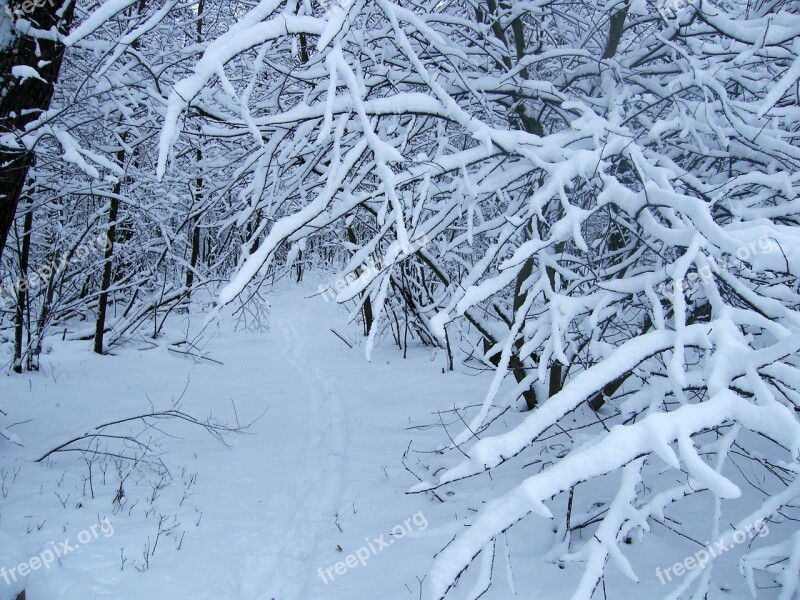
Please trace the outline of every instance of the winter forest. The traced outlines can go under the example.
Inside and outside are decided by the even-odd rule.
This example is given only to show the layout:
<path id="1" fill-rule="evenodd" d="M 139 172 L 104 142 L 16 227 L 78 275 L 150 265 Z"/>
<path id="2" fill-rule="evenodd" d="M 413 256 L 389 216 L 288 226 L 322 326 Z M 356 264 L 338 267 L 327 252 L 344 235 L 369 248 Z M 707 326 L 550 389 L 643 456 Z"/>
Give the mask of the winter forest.
<path id="1" fill-rule="evenodd" d="M 171 599 L 180 600 L 427 600 L 799 599 L 800 583 L 800 4 L 796 0 L 0 0 L 0 600 Z"/>

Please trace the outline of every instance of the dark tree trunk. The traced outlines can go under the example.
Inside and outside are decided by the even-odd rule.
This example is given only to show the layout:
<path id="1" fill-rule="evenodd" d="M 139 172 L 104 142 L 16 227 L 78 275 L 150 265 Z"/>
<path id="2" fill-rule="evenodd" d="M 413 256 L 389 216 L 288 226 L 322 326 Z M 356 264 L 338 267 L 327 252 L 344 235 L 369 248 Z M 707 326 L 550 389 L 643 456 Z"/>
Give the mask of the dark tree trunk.
<path id="1" fill-rule="evenodd" d="M 631 5 L 626 5 L 621 9 L 610 17 L 609 34 L 606 47 L 601 59 L 608 59 L 613 57 L 616 53 L 624 31 L 626 18 Z"/>
<path id="2" fill-rule="evenodd" d="M 299 250 L 295 265 L 296 269 L 296 282 L 299 283 L 302 281 L 303 270 L 302 269 L 303 251 Z"/>
<path id="3" fill-rule="evenodd" d="M 33 214 L 33 208 L 32 203 L 29 203 L 28 211 L 25 215 L 23 226 L 23 234 L 19 265 L 20 269 L 20 278 L 18 284 L 16 307 L 15 323 L 14 363 L 13 370 L 17 373 L 21 373 L 23 369 L 22 360 L 22 351 L 24 334 L 25 312 L 25 308 L 27 304 L 27 276 L 29 263 L 30 249 L 30 240 L 32 228 Z"/>
<path id="4" fill-rule="evenodd" d="M 49 108 L 57 78 L 61 67 L 65 47 L 61 43 L 43 39 L 35 40 L 28 36 L 15 34 L 9 45 L 0 52 L 0 135 L 22 131 L 39 116 L 40 112 Z M 33 162 L 33 153 L 20 144 L 18 149 L 0 146 L 0 259 L 3 252 L 29 170 Z M 20 1 L 10 0 L 8 10 L 15 15 L 23 16 L 34 23 L 38 29 L 49 30 L 54 26 L 66 35 L 72 20 L 74 2 L 70 2 L 64 15 L 60 19 L 57 13 L 65 4 L 65 0 L 45 0 L 43 6 L 34 6 L 33 12 L 23 13 Z M 12 68 L 19 65 L 33 67 L 45 81 L 35 78 L 20 79 L 12 76 Z M 0 16 L 4 20 L 10 18 L 5 10 Z"/>
<path id="5" fill-rule="evenodd" d="M 511 45 L 500 18 L 500 13 L 508 11 L 511 6 L 508 1 L 486 0 L 487 9 L 486 16 L 490 19 L 494 35 L 508 53 L 502 53 L 502 66 L 509 71 L 514 68 L 514 60 L 511 54 Z M 528 133 L 543 136 L 544 132 L 540 122 L 525 112 L 524 103 L 519 103 L 508 119 L 512 127 L 519 127 Z M 518 17 L 511 21 L 511 30 L 513 34 L 513 44 L 517 61 L 522 60 L 528 52 L 524 22 Z M 521 289 L 523 283 L 532 273 L 534 262 L 532 258 L 526 261 L 516 281 L 513 307 L 515 313 L 522 308 L 527 295 Z M 524 344 L 521 338 L 516 340 L 509 361 L 509 368 L 518 384 L 527 376 L 524 359 L 518 354 Z M 535 390 L 532 386 L 522 392 L 528 410 L 532 410 L 538 405 Z M 489 358 L 494 365 L 499 364 L 500 354 Z M 492 345 L 489 340 L 484 339 L 484 348 L 487 352 Z M 527 78 L 527 70 L 523 69 L 521 73 L 523 78 Z M 479 20 L 483 20 L 484 12 L 479 10 Z M 526 228 L 526 239 L 530 232 Z"/>
<path id="6" fill-rule="evenodd" d="M 371 303 L 369 296 L 366 292 L 362 292 L 362 298 L 366 293 L 366 297 L 362 306 L 364 322 L 364 335 L 368 336 L 373 324 L 373 315 Z M 348 227 L 347 232 L 349 242 L 355 245 L 357 244 L 357 238 L 352 227 Z M 361 272 L 360 268 L 356 268 L 356 274 L 360 276 Z"/>
<path id="7" fill-rule="evenodd" d="M 191 246 L 189 267 L 186 272 L 185 285 L 186 287 L 187 299 L 191 297 L 191 293 L 194 280 L 194 273 L 199 257 L 201 240 L 199 223 L 200 217 L 199 215 L 190 218 L 190 244 Z M 202 176 L 199 176 L 196 181 L 196 190 L 194 198 L 195 202 L 202 205 L 203 180 Z M 202 152 L 199 148 L 196 152 L 199 170 L 199 164 L 202 159 Z M 200 5 L 202 8 L 202 1 Z"/>
<path id="8" fill-rule="evenodd" d="M 191 244 L 190 267 L 187 271 L 186 276 L 186 280 L 187 298 L 190 297 L 194 279 L 194 271 L 197 265 L 200 249 L 200 228 L 196 224 L 192 229 Z"/>
<path id="9" fill-rule="evenodd" d="M 200 231 L 199 224 L 200 216 L 197 215 L 190 220 L 190 236 L 191 246 L 190 263 L 186 273 L 186 281 L 187 299 L 191 298 L 191 293 L 194 280 L 194 271 L 196 267 L 200 251 Z M 194 200 L 202 205 L 203 184 L 202 169 L 201 164 L 203 157 L 202 150 L 198 148 L 196 152 L 197 168 L 200 172 L 196 181 L 196 189 Z M 197 9 L 197 16 L 195 42 L 201 45 L 203 37 L 204 0 L 200 0 Z M 144 0 L 141 1 L 140 8 L 140 15 L 144 7 Z"/>
<path id="10" fill-rule="evenodd" d="M 94 352 L 98 354 L 103 354 L 103 345 L 108 297 L 108 291 L 111 285 L 113 256 L 113 247 L 116 230 L 116 223 L 119 206 L 119 200 L 115 198 L 110 199 L 109 221 L 102 279 L 102 290 L 99 297 L 98 308 L 98 312 L 94 342 Z"/>
<path id="11" fill-rule="evenodd" d="M 118 217 L 119 201 L 117 197 L 121 193 L 122 179 L 115 184 L 113 191 L 114 197 L 110 201 L 107 236 L 100 296 L 98 303 L 98 312 L 94 342 L 94 353 L 103 354 L 104 337 L 108 296 L 108 291 L 111 285 L 114 247 L 116 235 L 116 222 Z M 125 150 L 119 150 L 117 156 L 117 163 L 123 168 L 125 160 Z M 126 136 L 123 132 L 122 138 L 124 142 Z"/>

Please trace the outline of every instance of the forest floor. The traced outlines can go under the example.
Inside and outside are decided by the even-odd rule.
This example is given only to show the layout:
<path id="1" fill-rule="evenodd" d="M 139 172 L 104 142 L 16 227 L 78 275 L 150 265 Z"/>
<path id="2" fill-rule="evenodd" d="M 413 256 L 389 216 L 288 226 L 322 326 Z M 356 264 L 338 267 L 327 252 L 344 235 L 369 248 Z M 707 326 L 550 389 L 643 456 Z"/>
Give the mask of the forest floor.
<path id="1" fill-rule="evenodd" d="M 169 350 L 174 341 L 193 338 L 205 319 L 201 304 L 192 314 L 171 314 L 163 335 L 154 341 L 145 335 L 104 357 L 91 353 L 91 341 L 51 341 L 38 373 L 1 376 L 0 397 L 21 445 L 0 443 L 0 578 L 0 600 L 12 598 L 23 579 L 14 581 L 8 570 L 22 562 L 33 568 L 25 583 L 29 600 L 77 599 L 169 600 L 340 600 L 425 598 L 423 581 L 434 557 L 479 510 L 485 497 L 496 497 L 531 472 L 564 450 L 556 439 L 488 477 L 475 478 L 438 490 L 439 496 L 406 493 L 420 478 L 429 481 L 459 457 L 435 451 L 457 434 L 483 400 L 492 374 L 471 372 L 459 361 L 450 373 L 444 351 L 411 345 L 406 358 L 390 337 L 381 341 L 367 363 L 360 324 L 348 323 L 348 310 L 315 295 L 318 281 L 312 279 L 300 285 L 282 283 L 264 296 L 269 305 L 268 329 L 258 332 L 235 332 L 242 315 L 227 315 L 210 325 L 192 352 L 204 356 L 200 360 Z M 560 600 L 570 597 L 583 565 L 536 559 L 550 550 L 557 522 L 532 517 L 517 524 L 482 573 L 492 573 L 493 586 L 483 599 L 530 598 Z M 642 542 L 632 539 L 629 554 L 641 582 L 628 582 L 616 567 L 607 568 L 606 583 L 633 587 L 638 598 L 664 597 L 679 581 L 662 586 L 654 573 L 696 550 L 690 542 L 658 528 Z M 178 419 L 128 422 L 95 430 L 104 423 L 173 408 L 177 401 L 182 412 L 204 420 L 210 415 L 231 425 L 249 425 L 244 433 L 226 435 L 224 446 L 203 428 Z M 733 560 L 715 572 L 714 598 L 747 597 Z M 575 513 L 612 500 L 614 486 L 585 484 L 575 498 Z M 480 567 L 464 576 L 454 597 L 471 599 L 480 592 Z M 35 460 L 61 444 L 85 433 L 107 435 L 74 442 L 65 449 L 91 448 L 94 452 L 59 451 L 40 463 Z M 509 428 L 526 416 L 511 409 L 496 425 Z M 697 529 L 705 529 L 703 511 L 698 508 Z"/>
<path id="2" fill-rule="evenodd" d="M 28 600 L 52 598 L 232 599 L 369 598 L 419 598 L 420 583 L 434 554 L 454 533 L 449 517 L 432 497 L 404 493 L 418 480 L 402 466 L 404 453 L 434 449 L 441 441 L 437 410 L 481 402 L 486 382 L 458 372 L 442 373 L 447 357 L 441 352 L 412 346 L 406 359 L 390 339 L 375 349 L 370 364 L 365 360 L 360 325 L 347 323 L 347 310 L 314 296 L 316 285 L 285 285 L 265 297 L 270 304 L 269 329 L 260 333 L 233 333 L 235 317 L 224 318 L 212 335 L 206 330 L 202 361 L 168 351 L 167 342 L 185 336 L 187 315 L 172 316 L 166 334 L 156 341 L 144 339 L 103 357 L 91 354 L 90 342 L 54 342 L 39 373 L 2 377 L 3 406 L 19 424 L 12 428 L 23 447 L 4 445 L 0 532 L 18 545 L 0 552 L 8 568 L 67 540 L 78 547 L 48 568 L 37 568 L 27 579 Z M 89 461 L 79 452 L 59 452 L 40 464 L 31 462 L 50 449 L 103 423 L 170 407 L 180 397 L 182 411 L 202 419 L 212 413 L 229 424 L 254 422 L 244 434 L 227 436 L 228 449 L 200 428 L 174 420 L 158 422 L 158 432 L 136 423 L 124 431 L 158 449 L 169 476 L 158 467 L 131 466 L 130 461 L 99 454 Z M 100 440 L 99 450 L 121 454 Z M 90 528 L 108 518 L 105 529 Z M 193 314 L 193 329 L 204 315 Z M 353 348 L 331 333 L 333 327 Z M 125 496 L 117 497 L 121 479 Z M 437 532 L 434 522 L 446 524 Z"/>

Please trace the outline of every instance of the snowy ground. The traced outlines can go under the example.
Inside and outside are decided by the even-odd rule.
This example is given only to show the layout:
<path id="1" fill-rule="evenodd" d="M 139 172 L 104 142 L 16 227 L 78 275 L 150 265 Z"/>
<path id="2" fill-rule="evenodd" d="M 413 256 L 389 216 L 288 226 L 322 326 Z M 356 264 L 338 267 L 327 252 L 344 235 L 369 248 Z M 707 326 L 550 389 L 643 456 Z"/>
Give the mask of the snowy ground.
<path id="1" fill-rule="evenodd" d="M 444 372 L 445 354 L 421 348 L 412 349 L 407 359 L 388 339 L 374 351 L 371 364 L 365 361 L 359 327 L 347 324 L 345 309 L 312 297 L 314 281 L 299 286 L 285 285 L 267 296 L 271 306 L 270 331 L 235 335 L 230 317 L 208 336 L 202 351 L 215 362 L 184 357 L 166 350 L 165 341 L 179 337 L 188 319 L 176 314 L 169 333 L 156 348 L 144 340 L 107 357 L 92 355 L 89 342 L 54 342 L 41 373 L 2 377 L 0 392 L 23 446 L 2 443 L 0 517 L 0 566 L 8 568 L 37 556 L 47 558 L 51 548 L 76 547 L 47 569 L 41 566 L 27 577 L 28 600 L 95 598 L 200 600 L 420 598 L 421 583 L 434 556 L 481 506 L 476 484 L 444 489 L 445 504 L 430 495 L 405 494 L 417 481 L 404 465 L 428 481 L 447 461 L 430 451 L 446 440 L 438 412 L 481 402 L 489 376 Z M 60 453 L 41 463 L 31 462 L 48 450 L 101 423 L 170 406 L 182 395 L 182 410 L 200 418 L 212 414 L 230 423 L 255 421 L 246 434 L 227 437 L 228 449 L 201 428 L 170 420 L 138 437 L 161 456 L 169 473 L 106 456 L 88 462 L 79 452 Z M 495 584 L 486 598 L 535 598 L 568 598 L 581 566 L 534 563 L 527 557 L 544 551 L 552 541 L 554 524 L 538 517 L 521 523 L 495 560 Z M 632 588 L 640 598 L 661 597 L 668 591 L 652 573 L 682 558 L 691 548 L 657 532 L 640 548 L 631 549 L 641 581 Z M 489 485 L 494 496 L 512 483 L 501 468 Z M 451 411 L 440 416 L 453 436 L 464 428 Z M 575 502 L 609 501 L 610 490 L 597 489 Z M 745 597 L 738 582 L 731 592 L 720 592 L 719 597 Z M 467 597 L 475 575 L 468 576 L 458 597 Z M 116 440 L 104 439 L 102 449 L 125 448 Z M 355 347 L 350 349 L 329 330 L 332 326 Z M 112 431 L 142 433 L 142 424 Z M 1 599 L 14 590 L 0 581 Z M 507 425 L 523 417 L 511 411 Z M 611 581 L 619 574 L 610 567 Z"/>
<path id="2" fill-rule="evenodd" d="M 372 363 L 366 363 L 356 325 L 347 325 L 346 312 L 332 303 L 306 298 L 313 289 L 292 287 L 267 297 L 272 306 L 269 332 L 239 335 L 224 325 L 204 348 L 205 355 L 224 364 L 187 359 L 160 347 L 148 350 L 127 348 L 109 357 L 94 356 L 86 342 L 55 342 L 42 373 L 4 377 L 0 384 L 5 406 L 15 421 L 30 421 L 13 427 L 24 447 L 3 446 L 3 492 L 0 527 L 19 543 L 20 561 L 66 539 L 77 541 L 78 534 L 107 517 L 113 527 L 64 557 L 60 565 L 34 570 L 28 581 L 28 599 L 63 597 L 154 598 L 168 591 L 171 598 L 218 599 L 367 598 L 380 589 L 387 597 L 419 597 L 419 581 L 437 548 L 447 541 L 429 525 L 441 511 L 430 498 L 404 494 L 416 480 L 400 464 L 410 440 L 421 437 L 408 426 L 438 421 L 434 410 L 481 397 L 481 386 L 471 377 L 441 371 L 445 356 L 420 349 L 404 360 L 396 347 L 387 344 L 375 351 Z M 30 462 L 52 447 L 101 423 L 132 415 L 169 407 L 183 393 L 182 410 L 202 418 L 212 412 L 228 422 L 248 422 L 268 410 L 245 434 L 229 437 L 229 450 L 199 428 L 163 422 L 163 435 L 154 434 L 173 479 L 153 502 L 149 501 L 160 475 L 153 473 L 136 483 L 137 472 L 126 481 L 122 506 L 115 502 L 120 480 L 112 459 L 93 464 L 94 500 L 87 482 L 89 466 L 77 453 L 62 453 L 42 465 Z M 143 555 L 148 536 L 152 545 L 158 531 L 158 514 L 167 516 L 162 530 L 178 523 L 169 536 L 162 535 L 145 571 Z M 358 565 L 337 571 L 335 564 L 361 548 Z M 356 346 L 351 350 L 328 329 L 333 326 Z M 177 335 L 186 318 L 176 317 L 171 334 Z M 392 530 L 396 525 L 409 534 L 393 541 Z M 106 485 L 102 485 L 101 462 L 106 464 Z"/>

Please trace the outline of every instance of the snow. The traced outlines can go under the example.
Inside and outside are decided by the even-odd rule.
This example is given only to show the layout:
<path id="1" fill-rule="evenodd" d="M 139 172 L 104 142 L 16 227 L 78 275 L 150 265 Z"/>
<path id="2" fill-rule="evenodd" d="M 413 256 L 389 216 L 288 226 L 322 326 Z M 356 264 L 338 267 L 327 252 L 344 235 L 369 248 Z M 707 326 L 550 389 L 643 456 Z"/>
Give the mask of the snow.
<path id="1" fill-rule="evenodd" d="M 117 14 L 134 5 L 137 0 L 106 0 L 102 5 L 95 10 L 86 18 L 68 35 L 64 39 L 65 46 L 71 46 L 76 44 L 90 35 L 98 29 L 112 17 Z"/>
<path id="2" fill-rule="evenodd" d="M 23 65 L 17 65 L 12 67 L 11 71 L 13 76 L 20 79 L 22 82 L 30 78 L 39 80 L 47 83 L 38 73 L 35 68 L 29 66 Z"/>
<path id="3" fill-rule="evenodd" d="M 442 355 L 432 364 L 428 353 L 420 350 L 404 361 L 396 349 L 376 347 L 368 367 L 361 352 L 349 348 L 327 329 L 333 327 L 358 346 L 358 328 L 346 324 L 346 312 L 313 296 L 315 284 L 268 294 L 272 315 L 269 333 L 233 335 L 230 317 L 225 318 L 203 353 L 224 364 L 183 359 L 161 345 L 149 351 L 126 349 L 114 356 L 96 357 L 83 342 L 56 342 L 42 373 L 13 377 L 4 375 L 0 383 L 5 408 L 13 413 L 15 421 L 35 420 L 15 427 L 25 442 L 24 448 L 3 446 L 3 466 L 23 469 L 1 501 L 0 567 L 14 565 L 38 553 L 50 542 L 74 537 L 99 517 L 108 516 L 116 530 L 108 539 L 101 536 L 47 570 L 34 573 L 27 586 L 28 599 L 95 597 L 118 597 L 131 600 L 160 597 L 166 588 L 175 599 L 350 598 L 371 597 L 378 588 L 397 599 L 418 588 L 428 561 L 443 540 L 441 533 L 412 526 L 413 532 L 326 585 L 318 574 L 374 538 L 390 535 L 394 527 L 421 511 L 433 523 L 446 524 L 442 508 L 404 493 L 414 480 L 400 462 L 409 440 L 407 425 L 429 420 L 435 407 L 452 408 L 453 392 L 464 400 L 475 394 L 473 378 L 463 375 L 441 375 Z M 123 511 L 114 508 L 114 484 L 102 488 L 97 480 L 94 500 L 84 491 L 85 464 L 76 456 L 62 455 L 39 466 L 29 459 L 100 422 L 150 409 L 148 398 L 160 409 L 184 392 L 183 410 L 201 416 L 210 411 L 223 419 L 248 422 L 264 414 L 247 434 L 230 438 L 231 448 L 225 448 L 203 432 L 162 422 L 159 443 L 173 476 L 198 474 L 181 505 L 185 486 L 178 481 L 163 489 L 152 509 L 178 519 L 185 534 L 181 550 L 176 550 L 178 535 L 162 539 L 148 569 L 140 573 L 144 544 L 158 531 L 154 516 L 145 517 L 152 481 L 127 486 Z M 425 395 L 411 395 L 406 384 L 412 377 L 426 386 Z M 70 496 L 66 510 L 49 487 L 62 478 L 60 497 Z M 176 320 L 171 336 L 180 335 L 184 325 Z M 121 571 L 121 548 L 128 562 Z M 428 443 L 439 443 L 434 433 Z"/>
<path id="4" fill-rule="evenodd" d="M 614 427 L 606 438 L 577 449 L 554 466 L 514 488 L 504 475 L 495 482 L 507 494 L 482 506 L 474 521 L 468 496 L 441 505 L 426 494 L 403 494 L 415 481 L 401 461 L 411 439 L 415 448 L 434 447 L 441 440 L 438 432 L 407 427 L 437 420 L 435 413 L 457 404 L 480 406 L 489 376 L 477 387 L 473 376 L 442 372 L 444 354 L 413 348 L 406 361 L 396 349 L 375 345 L 370 363 L 364 362 L 358 328 L 346 323 L 346 311 L 315 297 L 316 278 L 300 286 L 282 285 L 269 294 L 271 329 L 263 334 L 233 334 L 230 313 L 224 314 L 203 354 L 223 364 L 182 359 L 160 344 L 151 350 L 122 349 L 116 356 L 96 357 L 81 342 L 56 342 L 42 373 L 3 378 L 4 408 L 26 423 L 15 427 L 26 446 L 4 448 L 4 464 L 23 469 L 2 501 L 3 566 L 15 564 L 106 516 L 113 522 L 114 535 L 93 541 L 49 569 L 35 572 L 28 580 L 28 598 L 79 597 L 94 594 L 132 599 L 156 597 L 168 587 L 176 599 L 342 598 L 373 597 L 377 590 L 390 599 L 415 594 L 431 563 L 435 569 L 422 588 L 436 597 L 473 550 L 480 553 L 478 575 L 462 593 L 473 598 L 486 588 L 492 563 L 496 574 L 488 598 L 507 598 L 508 588 L 535 585 L 542 598 L 556 600 L 568 594 L 558 582 L 565 571 L 520 570 L 522 545 L 512 553 L 501 539 L 488 545 L 491 534 L 532 511 L 544 521 L 554 518 L 548 498 L 574 481 L 623 465 L 650 447 L 674 469 L 680 464 L 669 442 L 677 439 L 680 459 L 691 475 L 690 488 L 706 486 L 729 498 L 739 489 L 704 463 L 686 433 L 734 415 L 748 427 L 765 430 L 788 448 L 800 449 L 800 438 L 786 410 L 776 404 L 760 408 L 722 393 L 716 398 L 631 425 Z M 163 489 L 152 510 L 178 520 L 183 538 L 179 551 L 176 536 L 163 538 L 147 569 L 140 573 L 142 550 L 157 531 L 146 500 L 152 481 L 127 486 L 122 510 L 114 509 L 114 485 L 98 486 L 95 499 L 86 494 L 82 462 L 65 454 L 39 466 L 28 462 L 47 448 L 102 421 L 100 408 L 111 418 L 165 406 L 183 393 L 183 410 L 247 422 L 259 417 L 247 435 L 230 438 L 230 449 L 189 428 L 164 425 L 158 442 L 173 473 L 197 474 L 194 485 L 175 483 Z M 644 575 L 639 556 L 616 544 L 631 528 L 648 527 L 647 516 L 662 513 L 668 496 L 655 497 L 651 507 L 631 507 L 631 490 L 638 485 L 641 458 L 623 467 L 625 481 L 594 541 L 564 561 L 583 575 L 573 598 L 586 598 L 605 556 L 610 556 L 625 578 L 636 578 L 643 598 L 662 592 L 657 579 Z M 413 533 L 327 583 L 318 574 L 421 510 L 430 527 Z M 547 411 L 573 407 L 587 381 L 602 386 L 589 371 L 520 424 L 539 422 Z M 657 331 L 609 358 L 622 372 L 637 359 L 636 351 L 671 346 L 675 332 Z M 471 445 L 476 466 L 515 451 L 500 437 Z M 66 510 L 55 494 L 40 491 L 61 478 L 59 496 L 69 498 Z M 690 324 L 684 333 L 687 344 L 703 334 L 704 326 Z M 170 337 L 184 330 L 183 317 L 176 317 Z M 332 327 L 352 343 L 353 350 L 326 330 Z M 508 583 L 498 584 L 496 568 L 506 568 Z M 455 471 L 440 475 L 442 482 L 467 473 Z M 509 441 L 524 442 L 519 426 Z M 451 522 L 453 510 L 469 528 Z M 434 557 L 456 532 L 456 541 Z M 757 569 L 758 553 L 747 563 Z M 773 502 L 787 501 L 789 490 Z M 611 487 L 597 493 L 607 498 Z"/>
<path id="5" fill-rule="evenodd" d="M 793 455 L 800 451 L 800 427 L 790 412 L 778 404 L 761 410 L 729 393 L 722 393 L 702 404 L 684 406 L 670 413 L 656 415 L 630 426 L 617 425 L 602 439 L 588 448 L 573 452 L 550 468 L 541 472 L 482 508 L 469 530 L 462 534 L 437 557 L 431 573 L 429 586 L 431 596 L 438 599 L 444 596 L 451 582 L 496 535 L 532 512 L 548 518 L 552 516 L 542 502 L 584 480 L 621 468 L 649 450 L 653 434 L 664 435 L 669 439 L 684 439 L 689 433 L 712 427 L 716 423 L 735 417 L 747 426 L 767 435 L 777 435 Z M 729 497 L 739 497 L 739 489 L 709 468 L 684 441 L 681 445 L 682 456 L 691 476 L 695 477 L 694 488 L 706 486 L 711 490 Z M 618 556 L 617 562 L 629 577 L 635 578 L 627 562 Z M 574 598 L 589 599 L 593 588 L 585 590 Z"/>
<path id="6" fill-rule="evenodd" d="M 164 176 L 169 153 L 180 134 L 179 121 L 184 110 L 211 78 L 222 73 L 225 65 L 237 55 L 268 40 L 292 33 L 322 34 L 327 26 L 325 21 L 311 17 L 283 14 L 263 22 L 258 22 L 259 18 L 272 12 L 279 4 L 279 0 L 263 0 L 260 4 L 234 25 L 224 34 L 210 44 L 194 68 L 194 74 L 177 83 L 169 97 L 165 120 L 160 139 L 157 173 L 160 180 Z"/>
<path id="7" fill-rule="evenodd" d="M 88 597 L 304 600 L 326 598 L 791 598 L 798 594 L 800 473 L 800 16 L 791 3 L 630 2 L 617 52 L 600 58 L 614 1 L 577 4 L 566 13 L 546 2 L 490 3 L 473 11 L 462 2 L 256 0 L 254 3 L 103 0 L 77 9 L 71 35 L 19 18 L 15 32 L 68 45 L 51 107 L 19 114 L 25 129 L 0 136 L 8 148 L 31 150 L 34 158 L 20 214 L 34 219 L 28 268 L 20 256 L 23 222 L 15 221 L 1 266 L 3 280 L 55 283 L 34 286 L 25 311 L 3 290 L 0 304 L 0 578 L 20 570 L 29 600 Z M 96 249 L 75 265 L 50 266 L 108 227 L 108 199 L 119 201 L 118 234 L 112 257 Z M 104 357 L 89 352 L 97 307 L 109 299 Z M 11 76 L 25 81 L 48 66 L 13 66 Z M 56 544 L 81 543 L 42 568 Z M 764 526 L 746 545 L 736 538 L 756 522 Z M 111 290 L 98 290 L 105 265 L 113 276 Z M 28 345 L 16 359 L 15 335 L 21 330 Z M 697 564 L 708 547 L 732 546 Z M 7 25 L 0 31 L 0 47 L 12 38 Z"/>
<path id="8" fill-rule="evenodd" d="M 0 529 L 0 565 L 6 566 L 17 565 L 24 561 L 27 558 L 25 552 L 16 538 L 3 529 Z M 10 583 L 0 582 L 0 600 L 16 600 L 17 595 L 25 588 L 25 578 L 20 578 L 16 581 L 9 577 Z"/>
<path id="9" fill-rule="evenodd" d="M 282 238 L 301 228 L 323 212 L 336 190 L 343 182 L 347 172 L 356 162 L 367 147 L 367 143 L 364 139 L 346 154 L 338 165 L 333 161 L 338 161 L 339 157 L 334 157 L 328 177 L 328 183 L 315 199 L 296 213 L 283 218 L 274 224 L 269 233 L 255 253 L 248 257 L 229 284 L 219 292 L 219 301 L 221 305 L 229 304 L 239 295 L 262 268 L 269 264 L 275 250 L 281 242 Z"/>

